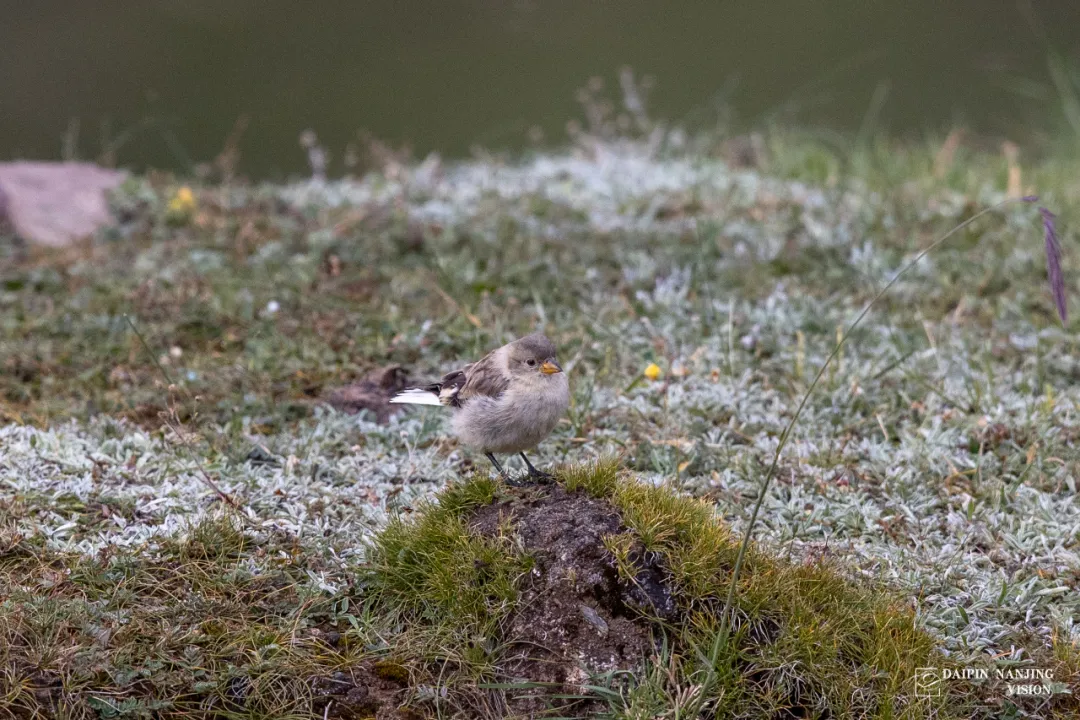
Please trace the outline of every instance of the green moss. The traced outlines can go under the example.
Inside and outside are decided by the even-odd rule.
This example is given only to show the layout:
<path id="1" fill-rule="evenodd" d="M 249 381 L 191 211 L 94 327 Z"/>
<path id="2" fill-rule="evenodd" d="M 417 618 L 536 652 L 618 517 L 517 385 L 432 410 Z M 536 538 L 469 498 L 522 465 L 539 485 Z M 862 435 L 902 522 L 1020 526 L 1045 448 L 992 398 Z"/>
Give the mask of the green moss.
<path id="1" fill-rule="evenodd" d="M 680 610 L 678 619 L 656 624 L 665 640 L 664 651 L 646 661 L 642 674 L 594 691 L 616 717 L 637 718 L 689 710 L 688 718 L 708 709 L 736 717 L 770 717 L 788 711 L 835 717 L 916 718 L 934 712 L 940 717 L 963 717 L 962 703 L 929 705 L 912 696 L 915 668 L 944 663 L 931 638 L 916 627 L 913 614 L 882 587 L 852 583 L 827 564 L 789 564 L 752 547 L 738 588 L 734 632 L 723 634 L 718 614 L 740 541 L 717 518 L 710 504 L 663 487 L 643 484 L 621 470 L 617 459 L 561 468 L 558 479 L 569 489 L 610 500 L 621 514 L 628 531 L 604 539 L 624 580 L 633 580 L 642 551 L 663 561 Z M 412 664 L 420 674 L 437 672 L 456 693 L 478 678 L 498 676 L 503 622 L 514 609 L 529 562 L 516 548 L 510 525 L 503 525 L 497 538 L 481 538 L 465 522 L 469 510 L 491 502 L 502 493 L 491 480 L 477 478 L 449 488 L 411 517 L 395 519 L 375 538 L 367 581 L 380 612 L 393 615 L 402 629 L 391 642 L 394 654 Z"/>
<path id="2" fill-rule="evenodd" d="M 379 661 L 373 664 L 373 671 L 378 677 L 404 685 L 408 683 L 410 679 L 409 671 L 405 666 L 393 661 Z"/>
<path id="3" fill-rule="evenodd" d="M 618 475 L 620 468 L 618 461 L 612 458 L 605 458 L 588 463 L 564 466 L 559 469 L 559 478 L 569 492 L 582 490 L 594 497 L 601 498 L 610 497 L 617 486 Z"/>
<path id="4" fill-rule="evenodd" d="M 465 482 L 452 484 L 441 491 L 437 498 L 439 513 L 457 517 L 461 516 L 471 509 L 489 504 L 494 501 L 498 488 L 498 482 L 486 476 L 475 476 Z"/>
<path id="5" fill-rule="evenodd" d="M 639 708 L 656 706 L 658 694 L 670 701 L 696 687 L 698 707 L 714 706 L 739 717 L 770 717 L 791 707 L 822 712 L 831 717 L 923 717 L 931 710 L 946 718 L 951 710 L 940 701 L 932 707 L 912 696 L 916 668 L 945 664 L 930 636 L 916 627 L 913 613 L 882 587 L 852 583 L 827 564 L 790 564 L 750 548 L 737 591 L 735 629 L 731 636 L 723 633 L 717 614 L 728 586 L 739 543 L 704 500 L 687 497 L 665 487 L 642 484 L 630 476 L 620 476 L 617 461 L 607 460 L 568 471 L 575 487 L 589 488 L 614 502 L 630 532 L 610 538 L 606 543 L 624 577 L 634 574 L 629 548 L 636 542 L 663 558 L 685 620 L 669 627 L 676 647 L 666 660 L 670 675 L 659 688 L 649 686 L 649 672 L 642 677 L 646 685 L 631 693 L 621 711 L 625 717 L 640 717 Z"/>
<path id="6" fill-rule="evenodd" d="M 530 569 L 530 563 L 510 537 L 483 538 L 468 528 L 466 510 L 492 501 L 497 486 L 490 479 L 478 477 L 445 489 L 434 502 L 423 504 L 412 517 L 396 517 L 376 536 L 370 550 L 366 582 L 377 611 L 395 617 L 406 628 L 397 641 L 399 655 L 412 660 L 454 659 L 466 673 L 481 672 L 492 660 L 489 651 L 498 643 L 500 623 L 510 614 L 518 597 L 520 577 Z"/>

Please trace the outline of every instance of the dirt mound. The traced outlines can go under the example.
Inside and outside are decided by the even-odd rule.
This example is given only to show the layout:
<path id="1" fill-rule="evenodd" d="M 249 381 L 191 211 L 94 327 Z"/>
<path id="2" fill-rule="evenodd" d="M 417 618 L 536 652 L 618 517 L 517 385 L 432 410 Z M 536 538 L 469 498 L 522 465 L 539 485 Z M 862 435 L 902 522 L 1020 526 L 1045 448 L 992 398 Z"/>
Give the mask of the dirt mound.
<path id="1" fill-rule="evenodd" d="M 704 716 L 751 718 L 975 716 L 952 706 L 959 693 L 927 707 L 911 694 L 910 680 L 920 667 L 950 667 L 903 599 L 874 583 L 856 584 L 825 563 L 790 562 L 749 547 L 730 628 L 719 626 L 718 615 L 739 548 L 739 538 L 719 519 L 714 506 L 624 473 L 615 459 L 563 468 L 556 483 L 512 488 L 479 474 L 441 490 L 436 500 L 388 523 L 373 541 L 363 582 L 374 602 L 372 607 L 393 623 L 386 636 L 390 659 L 409 669 L 412 707 L 438 702 L 443 717 L 590 717 L 604 713 L 621 717 Z"/>
<path id="2" fill-rule="evenodd" d="M 505 668 L 509 680 L 561 684 L 566 692 L 574 692 L 592 675 L 616 669 L 637 670 L 653 648 L 653 632 L 647 616 L 673 618 L 677 608 L 666 581 L 666 572 L 656 558 L 648 558 L 636 547 L 629 553 L 637 572 L 633 580 L 620 576 L 614 554 L 606 548 L 604 539 L 625 532 L 619 513 L 609 502 L 579 492 L 569 493 L 561 486 L 549 485 L 511 490 L 491 504 L 474 510 L 469 522 L 475 531 L 491 538 L 509 525 L 535 563 L 531 576 L 525 580 L 518 608 L 511 617 L 505 636 L 512 646 Z M 517 702 L 529 702 L 526 695 Z"/>
<path id="3" fill-rule="evenodd" d="M 408 386 L 407 372 L 399 366 L 392 365 L 374 371 L 361 380 L 353 384 L 332 390 L 326 397 L 326 401 L 337 410 L 350 414 L 356 414 L 364 410 L 372 411 L 378 423 L 386 423 L 393 412 L 400 410 L 402 406 L 396 406 L 389 403 L 389 399 Z"/>

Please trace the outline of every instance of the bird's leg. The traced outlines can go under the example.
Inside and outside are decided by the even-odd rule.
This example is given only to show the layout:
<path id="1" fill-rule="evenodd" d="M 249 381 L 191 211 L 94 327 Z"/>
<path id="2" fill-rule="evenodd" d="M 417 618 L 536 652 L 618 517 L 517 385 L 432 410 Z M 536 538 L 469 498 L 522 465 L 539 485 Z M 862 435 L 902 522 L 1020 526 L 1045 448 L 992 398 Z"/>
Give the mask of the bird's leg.
<path id="1" fill-rule="evenodd" d="M 542 471 L 533 466 L 523 451 L 520 455 L 527 467 L 529 477 L 539 480 L 549 480 L 553 477 L 548 473 Z"/>
<path id="2" fill-rule="evenodd" d="M 484 454 L 487 455 L 486 456 L 494 466 L 501 477 L 505 480 L 509 480 L 509 476 L 501 465 L 492 453 L 488 452 Z"/>
<path id="3" fill-rule="evenodd" d="M 508 485 L 516 487 L 519 487 L 526 484 L 512 479 L 492 453 L 489 452 L 484 454 L 491 461 L 499 473 L 502 480 Z"/>

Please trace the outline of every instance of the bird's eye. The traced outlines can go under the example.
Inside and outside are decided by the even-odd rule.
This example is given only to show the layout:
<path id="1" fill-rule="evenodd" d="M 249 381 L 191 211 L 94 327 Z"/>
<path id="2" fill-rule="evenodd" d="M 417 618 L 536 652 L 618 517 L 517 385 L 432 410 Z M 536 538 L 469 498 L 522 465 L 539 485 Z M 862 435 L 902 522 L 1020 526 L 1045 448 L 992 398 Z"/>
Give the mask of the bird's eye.
<path id="1" fill-rule="evenodd" d="M 536 360 L 534 359 L 528 359 L 526 362 L 527 365 L 531 367 L 536 365 Z"/>

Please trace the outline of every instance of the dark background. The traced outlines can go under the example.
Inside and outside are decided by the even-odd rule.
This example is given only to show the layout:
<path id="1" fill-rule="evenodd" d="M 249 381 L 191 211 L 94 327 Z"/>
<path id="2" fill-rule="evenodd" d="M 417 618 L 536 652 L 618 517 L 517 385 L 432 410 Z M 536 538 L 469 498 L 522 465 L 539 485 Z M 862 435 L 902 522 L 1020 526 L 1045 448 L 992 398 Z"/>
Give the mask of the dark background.
<path id="1" fill-rule="evenodd" d="M 617 96 L 616 70 L 625 64 L 656 79 L 649 105 L 653 115 L 703 125 L 715 122 L 718 109 L 733 112 L 734 128 L 754 127 L 770 119 L 855 133 L 861 128 L 917 136 L 961 126 L 1028 144 L 1065 131 L 1060 98 L 1047 69 L 1051 49 L 1073 58 L 1080 45 L 1080 2 L 1016 2 L 1001 0 L 867 0 L 716 2 L 477 0 L 471 2 L 295 0 L 0 0 L 0 158 L 60 158 L 67 128 L 77 119 L 79 155 L 95 159 L 105 141 L 119 144 L 118 163 L 141 170 L 145 165 L 182 169 L 217 154 L 239 115 L 251 117 L 242 145 L 244 173 L 271 178 L 303 170 L 306 164 L 296 138 L 304 128 L 314 128 L 336 162 L 359 127 L 393 143 L 410 141 L 419 156 L 434 148 L 450 156 L 466 154 L 474 144 L 494 149 L 523 147 L 530 127 L 542 127 L 546 142 L 564 142 L 566 120 L 581 116 L 574 94 L 592 75 L 602 75 Z"/>

